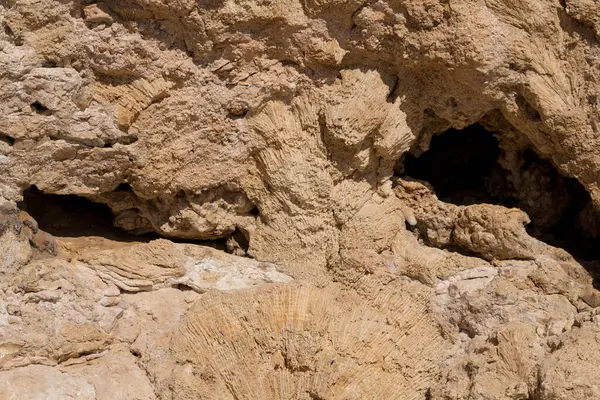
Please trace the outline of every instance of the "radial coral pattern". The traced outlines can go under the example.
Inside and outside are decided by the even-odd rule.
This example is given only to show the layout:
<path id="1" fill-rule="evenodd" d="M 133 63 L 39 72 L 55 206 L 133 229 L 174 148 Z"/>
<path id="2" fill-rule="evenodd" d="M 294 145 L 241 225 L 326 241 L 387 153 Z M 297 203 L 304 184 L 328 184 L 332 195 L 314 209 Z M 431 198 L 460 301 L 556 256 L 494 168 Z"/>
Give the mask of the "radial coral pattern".
<path id="1" fill-rule="evenodd" d="M 173 338 L 173 350 L 178 356 L 181 367 L 175 369 L 172 378 L 181 393 L 201 393 L 201 398 L 222 399 L 423 399 L 435 371 L 431 367 L 433 359 L 438 358 L 440 338 L 435 325 L 428 315 L 426 298 L 417 298 L 404 293 L 402 285 L 390 285 L 376 293 L 370 290 L 359 295 L 354 291 L 336 287 L 322 288 L 296 284 L 276 286 L 267 291 L 238 293 L 230 295 L 215 292 L 204 297 L 196 303 Z"/>

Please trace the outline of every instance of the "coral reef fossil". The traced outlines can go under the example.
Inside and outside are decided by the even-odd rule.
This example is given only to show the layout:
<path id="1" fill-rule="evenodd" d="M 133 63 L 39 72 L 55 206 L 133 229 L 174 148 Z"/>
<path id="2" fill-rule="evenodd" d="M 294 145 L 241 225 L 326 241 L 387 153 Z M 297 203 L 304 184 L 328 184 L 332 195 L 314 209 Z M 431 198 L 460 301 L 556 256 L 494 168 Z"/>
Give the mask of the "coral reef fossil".
<path id="1" fill-rule="evenodd" d="M 600 21 L 599 0 L 0 0 L 0 399 L 167 400 L 583 400 L 600 399 Z"/>
<path id="2" fill-rule="evenodd" d="M 302 284 L 272 287 L 263 291 L 232 294 L 211 293 L 194 305 L 173 337 L 173 349 L 181 365 L 173 373 L 173 382 L 199 394 L 204 398 L 285 399 L 381 399 L 385 398 L 422 399 L 434 376 L 434 370 L 429 367 L 439 356 L 441 338 L 434 322 L 428 315 L 426 301 L 402 292 L 404 286 L 391 284 L 378 290 L 371 284 L 361 285 L 364 292 L 362 296 L 334 285 L 323 288 Z"/>

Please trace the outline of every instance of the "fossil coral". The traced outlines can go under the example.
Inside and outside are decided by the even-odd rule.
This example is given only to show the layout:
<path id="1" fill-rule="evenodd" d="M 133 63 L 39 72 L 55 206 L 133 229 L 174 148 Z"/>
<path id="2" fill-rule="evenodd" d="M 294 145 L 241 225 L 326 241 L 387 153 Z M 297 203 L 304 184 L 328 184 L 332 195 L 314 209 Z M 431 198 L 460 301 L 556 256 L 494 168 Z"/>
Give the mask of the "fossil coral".
<path id="1" fill-rule="evenodd" d="M 598 288 L 600 217 L 600 12 L 597 0 L 0 0 L 0 380 L 0 397 L 126 399 L 437 399 L 587 399 L 596 397 L 600 293 Z"/>
<path id="2" fill-rule="evenodd" d="M 435 324 L 428 314 L 427 298 L 404 293 L 405 284 L 397 281 L 379 289 L 372 281 L 359 284 L 361 295 L 335 285 L 322 288 L 301 284 L 280 285 L 260 292 L 229 295 L 209 294 L 196 303 L 173 338 L 173 350 L 182 364 L 173 372 L 173 381 L 179 391 L 193 390 L 206 398 L 275 399 L 300 399 L 323 398 L 349 399 L 382 398 L 411 399 L 422 398 L 435 374 L 429 363 L 439 357 L 440 337 Z M 414 373 L 405 373 L 409 366 Z M 189 379 L 193 373 L 198 379 Z"/>

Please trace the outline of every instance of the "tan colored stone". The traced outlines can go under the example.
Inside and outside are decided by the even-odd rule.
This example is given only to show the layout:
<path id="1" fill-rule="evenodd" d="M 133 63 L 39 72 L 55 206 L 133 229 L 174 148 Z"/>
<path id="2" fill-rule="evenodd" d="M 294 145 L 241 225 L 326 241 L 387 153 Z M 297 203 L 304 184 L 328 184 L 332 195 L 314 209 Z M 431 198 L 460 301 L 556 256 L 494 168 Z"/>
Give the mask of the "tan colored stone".
<path id="1" fill-rule="evenodd" d="M 366 283 L 361 284 L 364 298 L 335 286 L 319 289 L 305 285 L 276 286 L 261 292 L 232 295 L 209 295 L 200 299 L 192 308 L 172 339 L 172 349 L 179 364 L 168 378 L 169 386 L 177 393 L 197 393 L 201 396 L 218 393 L 222 396 L 256 399 L 265 397 L 308 399 L 312 397 L 331 398 L 411 398 L 424 395 L 435 373 L 431 363 L 441 356 L 438 350 L 442 340 L 426 310 L 426 299 L 401 293 L 410 286 L 394 281 L 383 291 Z M 406 375 L 401 371 L 411 364 L 414 374 Z"/>
<path id="2" fill-rule="evenodd" d="M 112 17 L 108 13 L 108 8 L 105 4 L 101 3 L 93 4 L 84 7 L 85 20 L 89 22 L 96 23 L 109 23 L 113 21 Z"/>
<path id="3" fill-rule="evenodd" d="M 528 236 L 526 221 L 548 228 L 565 216 L 577 221 L 591 238 L 596 236 L 600 209 L 600 51 L 600 8 L 595 0 L 428 0 L 376 1 L 136 0 L 101 2 L 11 0 L 0 2 L 0 352 L 1 398 L 215 398 L 300 399 L 307 398 L 590 399 L 597 395 L 595 369 L 597 302 L 592 276 L 596 262 L 586 263 Z M 436 134 L 478 123 L 495 134 L 502 152 L 499 162 L 520 210 L 490 204 L 458 205 L 441 202 L 430 184 L 402 177 L 402 157 L 426 152 Z M 113 213 L 102 216 L 107 227 L 78 238 L 61 228 L 45 233 L 30 215 L 19 214 L 16 205 L 33 184 L 45 194 L 78 196 L 107 205 Z M 577 215 L 569 215 L 567 178 L 579 181 L 593 200 Z M 177 241 L 210 241 L 244 258 Z M 527 150 L 540 156 L 539 165 L 527 166 Z M 555 167 L 560 175 L 553 179 L 545 172 Z M 76 206 L 64 212 L 80 219 Z M 160 235 L 158 241 L 134 235 Z"/>

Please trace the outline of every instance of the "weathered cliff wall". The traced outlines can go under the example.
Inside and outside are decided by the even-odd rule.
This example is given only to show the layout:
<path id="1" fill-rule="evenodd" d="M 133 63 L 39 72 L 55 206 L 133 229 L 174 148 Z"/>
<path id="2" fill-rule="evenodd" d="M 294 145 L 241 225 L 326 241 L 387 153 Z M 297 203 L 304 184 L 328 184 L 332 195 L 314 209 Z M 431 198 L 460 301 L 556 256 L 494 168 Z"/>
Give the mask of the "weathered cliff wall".
<path id="1" fill-rule="evenodd" d="M 0 377 L 11 384 L 0 386 L 0 398 L 183 399 L 582 399 L 600 397 L 596 361 L 600 353 L 599 295 L 593 285 L 600 251 L 600 3 L 594 0 L 386 0 L 374 1 L 132 0 L 97 2 L 78 0 L 0 0 Z"/>

